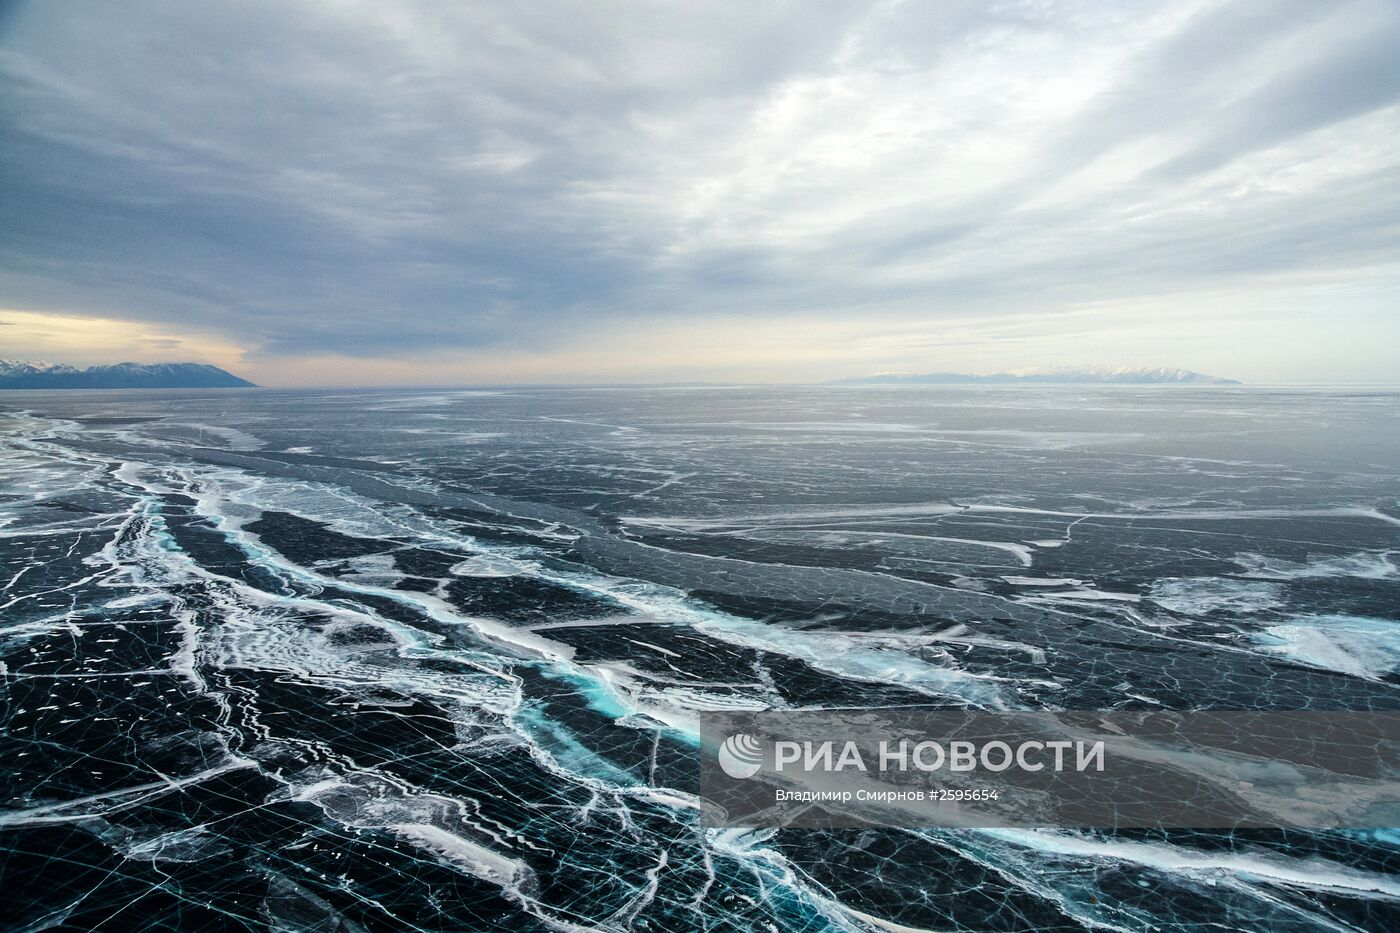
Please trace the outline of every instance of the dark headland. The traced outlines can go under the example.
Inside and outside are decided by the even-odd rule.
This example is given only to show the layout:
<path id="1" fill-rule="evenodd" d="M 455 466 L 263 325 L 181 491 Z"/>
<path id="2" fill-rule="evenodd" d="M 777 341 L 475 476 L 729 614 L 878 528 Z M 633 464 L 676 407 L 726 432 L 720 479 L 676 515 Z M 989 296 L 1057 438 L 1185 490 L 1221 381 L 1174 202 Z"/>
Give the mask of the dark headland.
<path id="1" fill-rule="evenodd" d="M 153 363 L 147 364 L 127 362 L 81 369 L 65 364 L 8 360 L 0 360 L 0 389 L 136 389 L 159 388 L 223 388 L 254 387 L 255 384 L 212 365 L 186 362 L 180 363 Z"/>

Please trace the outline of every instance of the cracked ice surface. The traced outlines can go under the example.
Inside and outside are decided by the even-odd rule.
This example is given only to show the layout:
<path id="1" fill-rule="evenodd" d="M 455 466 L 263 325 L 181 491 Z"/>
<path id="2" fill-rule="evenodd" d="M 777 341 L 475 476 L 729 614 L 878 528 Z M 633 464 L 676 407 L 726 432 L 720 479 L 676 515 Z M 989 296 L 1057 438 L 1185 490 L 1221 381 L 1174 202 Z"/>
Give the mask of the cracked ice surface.
<path id="1" fill-rule="evenodd" d="M 1400 836 L 1381 832 L 702 831 L 695 812 L 695 716 L 699 710 L 837 707 L 1399 709 L 1400 397 L 1383 393 L 985 388 L 508 390 L 496 392 L 8 393 L 0 405 L 0 665 L 6 810 L 0 816 L 6 928 L 808 930 L 1393 929 L 1400 924 Z"/>

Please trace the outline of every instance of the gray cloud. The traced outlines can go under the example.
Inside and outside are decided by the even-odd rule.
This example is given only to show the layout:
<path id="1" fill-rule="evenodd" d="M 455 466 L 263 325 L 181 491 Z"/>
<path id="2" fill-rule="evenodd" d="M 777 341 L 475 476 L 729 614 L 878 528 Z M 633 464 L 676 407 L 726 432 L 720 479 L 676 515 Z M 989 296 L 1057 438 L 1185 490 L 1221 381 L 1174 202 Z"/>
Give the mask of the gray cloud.
<path id="1" fill-rule="evenodd" d="M 1396 138 L 1400 12 L 1387 1 L 1169 4 L 476 4 L 144 3 L 20 4 L 0 24 L 0 285 L 11 308 L 90 313 L 214 331 L 270 354 L 411 355 L 428 349 L 544 346 L 584 327 L 709 314 L 959 314 L 1147 295 L 1290 270 L 1343 271 L 1390 264 L 1400 210 Z"/>

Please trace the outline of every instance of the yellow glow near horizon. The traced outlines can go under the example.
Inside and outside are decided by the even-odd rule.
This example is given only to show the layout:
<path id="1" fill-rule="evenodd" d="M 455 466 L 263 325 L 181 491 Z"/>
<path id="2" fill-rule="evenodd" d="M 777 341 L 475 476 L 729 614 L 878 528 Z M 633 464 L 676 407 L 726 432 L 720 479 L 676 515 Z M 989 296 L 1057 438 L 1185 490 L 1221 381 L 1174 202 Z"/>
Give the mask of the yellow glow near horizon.
<path id="1" fill-rule="evenodd" d="M 884 371 L 990 372 L 1054 366 L 1175 366 L 1256 383 L 1278 381 L 1338 381 L 1322 364 L 1329 359 L 1350 359 L 1359 373 L 1382 370 L 1388 358 L 1387 341 L 1364 338 L 1355 328 L 1329 322 L 1316 312 L 1320 306 L 1344 310 L 1349 302 L 1369 306 L 1379 288 L 1357 283 L 1340 292 L 1331 281 L 1292 276 L 1242 289 L 1208 289 L 1149 299 L 1128 298 L 1048 309 L 967 316 L 863 313 L 776 316 L 658 314 L 647 318 L 622 318 L 559 332 L 544 344 L 405 350 L 393 355 L 357 356 L 324 352 L 270 353 L 255 342 L 166 324 L 89 315 L 0 310 L 0 358 L 47 360 L 81 366 L 121 362 L 209 362 L 266 387 L 461 385 L 504 383 L 817 382 Z M 1299 332 L 1306 331 L 1318 362 L 1288 357 Z M 1264 318 L 1289 324 L 1267 331 L 1256 326 Z"/>
<path id="2" fill-rule="evenodd" d="M 207 335 L 179 332 L 167 326 L 108 318 L 0 309 L 0 358 L 50 361 L 82 366 L 128 361 L 137 362 L 204 362 L 235 370 L 242 366 L 244 350 L 231 342 Z"/>

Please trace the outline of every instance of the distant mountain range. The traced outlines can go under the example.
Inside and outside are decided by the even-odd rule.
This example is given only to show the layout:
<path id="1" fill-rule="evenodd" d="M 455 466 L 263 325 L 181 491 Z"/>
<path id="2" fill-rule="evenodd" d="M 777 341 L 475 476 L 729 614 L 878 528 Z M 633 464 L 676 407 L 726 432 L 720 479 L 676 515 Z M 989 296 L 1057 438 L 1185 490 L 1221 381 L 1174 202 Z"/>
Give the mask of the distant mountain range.
<path id="1" fill-rule="evenodd" d="M 945 372 L 921 374 L 897 373 L 882 373 L 832 381 L 838 385 L 914 385 L 937 384 L 1111 384 L 1146 385 L 1240 385 L 1239 381 L 1176 368 L 1147 368 L 1114 367 L 1110 368 L 1029 370 L 988 374 L 973 374 Z"/>
<path id="2" fill-rule="evenodd" d="M 127 362 L 81 369 L 64 364 L 0 359 L 0 389 L 117 389 L 140 388 L 216 388 L 251 387 L 255 385 L 213 365 L 191 363 L 160 363 L 144 364 Z"/>

